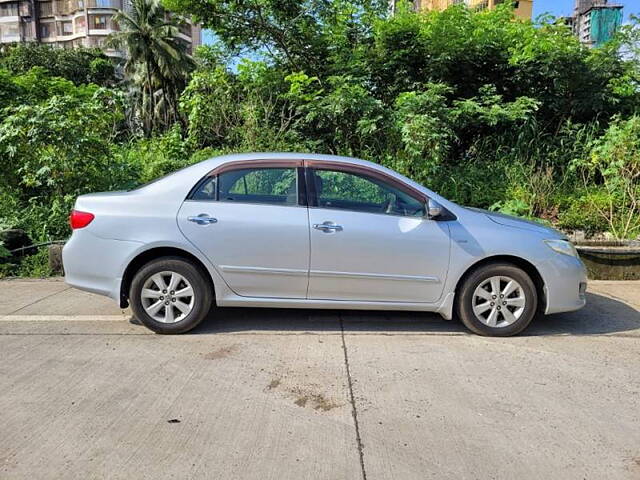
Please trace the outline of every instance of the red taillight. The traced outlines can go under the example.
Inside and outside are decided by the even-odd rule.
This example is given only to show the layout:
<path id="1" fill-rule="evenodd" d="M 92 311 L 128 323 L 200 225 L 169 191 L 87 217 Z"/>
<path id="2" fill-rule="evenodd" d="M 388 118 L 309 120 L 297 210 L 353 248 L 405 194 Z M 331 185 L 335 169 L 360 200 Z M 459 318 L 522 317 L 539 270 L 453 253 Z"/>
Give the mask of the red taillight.
<path id="1" fill-rule="evenodd" d="M 86 227 L 96 217 L 92 213 L 84 212 L 76 210 L 72 210 L 69 219 L 69 223 L 72 229 L 78 229 Z"/>

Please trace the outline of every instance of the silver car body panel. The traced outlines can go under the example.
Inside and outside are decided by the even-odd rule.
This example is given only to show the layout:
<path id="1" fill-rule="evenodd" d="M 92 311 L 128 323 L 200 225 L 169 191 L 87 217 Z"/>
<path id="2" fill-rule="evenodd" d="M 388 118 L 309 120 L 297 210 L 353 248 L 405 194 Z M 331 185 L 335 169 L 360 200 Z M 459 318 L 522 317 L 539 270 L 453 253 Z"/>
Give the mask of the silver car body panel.
<path id="1" fill-rule="evenodd" d="M 216 301 L 219 306 L 242 306 L 435 311 L 451 319 L 456 287 L 463 275 L 475 264 L 491 257 L 513 257 L 534 265 L 544 284 L 544 312 L 554 313 L 579 309 L 586 302 L 578 291 L 579 284 L 586 281 L 586 270 L 578 258 L 556 253 L 543 240 L 564 238 L 560 232 L 542 225 L 494 213 L 461 207 L 398 173 L 364 160 L 326 155 L 282 153 L 252 153 L 217 157 L 195 164 L 133 191 L 83 195 L 77 199 L 75 209 L 93 213 L 96 217 L 86 228 L 75 230 L 62 251 L 67 284 L 78 288 L 108 296 L 121 303 L 121 284 L 127 267 L 137 256 L 154 248 L 176 248 L 196 257 L 208 271 L 214 284 Z M 191 201 L 185 200 L 196 183 L 215 168 L 228 163 L 249 160 L 314 160 L 345 163 L 367 167 L 394 177 L 439 203 L 457 218 L 446 221 L 310 207 Z M 309 225 L 325 221 L 344 224 L 344 232 L 328 233 L 313 229 Z M 218 222 L 208 225 L 198 225 L 185 219 L 203 213 L 215 217 Z"/>

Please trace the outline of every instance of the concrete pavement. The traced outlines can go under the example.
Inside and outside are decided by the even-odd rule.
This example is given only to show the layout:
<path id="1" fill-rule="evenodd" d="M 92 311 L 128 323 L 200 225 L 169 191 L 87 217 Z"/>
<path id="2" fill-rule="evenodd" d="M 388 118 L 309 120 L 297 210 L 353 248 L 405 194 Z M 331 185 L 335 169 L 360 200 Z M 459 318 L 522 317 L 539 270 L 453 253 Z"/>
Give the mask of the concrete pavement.
<path id="1" fill-rule="evenodd" d="M 60 280 L 9 280 L 0 282 L 0 478 L 155 478 L 291 479 L 558 478 L 640 478 L 640 282 L 590 282 L 588 307 L 578 312 L 539 319 L 520 337 L 500 339 L 470 335 L 459 325 L 432 314 L 262 309 L 222 309 L 190 335 L 158 336 L 128 321 L 130 314 L 107 299 L 67 288 Z"/>

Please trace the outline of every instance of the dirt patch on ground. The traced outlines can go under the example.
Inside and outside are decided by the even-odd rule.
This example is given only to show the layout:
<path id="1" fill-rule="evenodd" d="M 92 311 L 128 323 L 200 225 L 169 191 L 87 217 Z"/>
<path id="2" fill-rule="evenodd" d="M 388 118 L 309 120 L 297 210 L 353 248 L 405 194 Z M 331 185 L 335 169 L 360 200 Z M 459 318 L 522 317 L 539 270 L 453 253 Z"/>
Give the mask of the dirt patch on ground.
<path id="1" fill-rule="evenodd" d="M 298 386 L 291 388 L 282 388 L 282 382 L 280 378 L 275 378 L 266 386 L 265 391 L 269 392 L 278 389 L 283 393 L 294 398 L 294 404 L 300 407 L 308 407 L 315 410 L 327 412 L 342 405 L 328 398 L 323 394 L 318 392 L 317 389 L 309 387 L 307 388 L 303 388 Z"/>
<path id="2" fill-rule="evenodd" d="M 280 385 L 281 381 L 279 380 L 281 379 L 275 378 L 267 385 L 266 389 L 268 390 L 272 390 L 276 388 Z"/>
<path id="3" fill-rule="evenodd" d="M 231 346 L 223 347 L 205 354 L 203 356 L 204 359 L 213 360 L 224 358 L 234 353 L 238 349 L 236 344 Z"/>
<path id="4" fill-rule="evenodd" d="M 309 406 L 315 410 L 325 411 L 329 411 L 340 406 L 339 404 L 326 397 L 321 393 L 304 391 L 300 389 L 295 389 L 291 392 L 296 395 L 295 404 L 301 407 L 305 407 Z"/>

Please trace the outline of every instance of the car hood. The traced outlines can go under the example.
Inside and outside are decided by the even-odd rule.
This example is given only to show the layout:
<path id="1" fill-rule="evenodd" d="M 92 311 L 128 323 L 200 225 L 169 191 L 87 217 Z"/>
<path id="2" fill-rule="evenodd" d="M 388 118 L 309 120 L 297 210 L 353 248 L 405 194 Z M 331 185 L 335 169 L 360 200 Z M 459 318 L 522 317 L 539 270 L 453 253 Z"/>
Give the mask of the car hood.
<path id="1" fill-rule="evenodd" d="M 535 232 L 545 236 L 550 239 L 563 239 L 567 237 L 564 234 L 553 228 L 540 224 L 540 223 L 501 213 L 477 208 L 465 207 L 470 210 L 486 215 L 490 220 L 500 225 L 511 227 L 518 228 Z"/>

